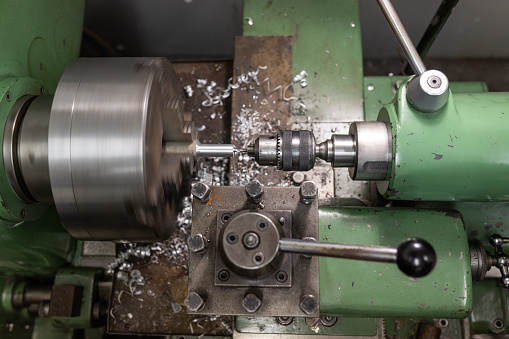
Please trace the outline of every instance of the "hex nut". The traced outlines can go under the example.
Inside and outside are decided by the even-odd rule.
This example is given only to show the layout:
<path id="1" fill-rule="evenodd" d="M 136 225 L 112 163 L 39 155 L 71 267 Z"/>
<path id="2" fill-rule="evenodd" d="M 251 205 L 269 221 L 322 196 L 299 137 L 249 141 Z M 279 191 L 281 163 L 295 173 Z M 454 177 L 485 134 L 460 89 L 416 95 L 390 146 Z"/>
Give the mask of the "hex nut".
<path id="1" fill-rule="evenodd" d="M 196 312 L 202 309 L 205 305 L 205 301 L 203 297 L 199 294 L 195 292 L 190 292 L 184 301 L 184 303 L 188 310 L 192 312 Z"/>
<path id="2" fill-rule="evenodd" d="M 207 249 L 207 239 L 201 234 L 197 234 L 190 237 L 189 236 L 188 242 L 188 246 L 190 251 L 194 253 L 201 254 L 202 254 L 206 253 Z"/>
<path id="3" fill-rule="evenodd" d="M 242 305 L 245 310 L 250 313 L 253 313 L 257 311 L 261 305 L 261 301 L 255 294 L 249 293 L 244 298 L 242 302 Z"/>
<path id="4" fill-rule="evenodd" d="M 210 187 L 203 183 L 199 182 L 195 184 L 194 184 L 192 188 L 191 192 L 195 199 L 196 199 L 201 202 L 205 203 L 206 202 L 210 199 L 211 191 Z"/>
<path id="5" fill-rule="evenodd" d="M 247 196 L 249 200 L 253 203 L 259 203 L 262 199 L 264 193 L 264 189 L 262 184 L 257 180 L 251 180 L 245 187 L 246 196 Z"/>
<path id="6" fill-rule="evenodd" d="M 316 184 L 312 181 L 306 181 L 301 184 L 299 192 L 300 196 L 300 201 L 304 204 L 310 205 L 316 198 L 318 195 L 318 188 Z"/>
<path id="7" fill-rule="evenodd" d="M 305 314 L 310 315 L 314 314 L 318 312 L 318 301 L 317 299 L 314 295 L 308 294 L 302 297 L 299 305 L 301 309 Z"/>

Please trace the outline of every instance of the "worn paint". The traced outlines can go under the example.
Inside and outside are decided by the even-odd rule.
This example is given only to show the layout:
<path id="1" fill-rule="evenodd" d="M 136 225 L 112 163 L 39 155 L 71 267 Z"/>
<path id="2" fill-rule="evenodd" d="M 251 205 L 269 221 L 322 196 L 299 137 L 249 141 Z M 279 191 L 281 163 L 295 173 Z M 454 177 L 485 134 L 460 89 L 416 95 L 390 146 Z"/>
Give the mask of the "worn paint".
<path id="1" fill-rule="evenodd" d="M 384 316 L 402 316 L 459 318 L 467 316 L 471 308 L 471 276 L 466 273 L 470 268 L 467 239 L 462 219 L 457 217 L 457 213 L 397 208 L 340 208 L 320 207 L 319 236 L 329 242 L 397 247 L 400 242 L 408 237 L 418 237 L 426 239 L 435 249 L 438 261 L 435 268 L 428 276 L 417 279 L 406 276 L 393 264 L 326 258 L 320 258 L 320 305 L 322 313 L 377 317 Z M 342 286 L 340 291 L 337 286 Z"/>

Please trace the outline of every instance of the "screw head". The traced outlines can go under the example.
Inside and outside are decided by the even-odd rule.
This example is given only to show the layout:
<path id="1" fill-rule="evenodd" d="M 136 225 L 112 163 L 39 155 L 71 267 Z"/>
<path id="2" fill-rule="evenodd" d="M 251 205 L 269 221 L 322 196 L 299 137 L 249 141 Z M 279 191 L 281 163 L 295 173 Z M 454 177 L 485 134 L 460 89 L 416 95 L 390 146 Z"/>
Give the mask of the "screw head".
<path id="1" fill-rule="evenodd" d="M 190 292 L 184 301 L 184 303 L 188 310 L 192 312 L 196 312 L 200 310 L 204 307 L 205 303 L 205 301 L 201 295 L 195 292 Z"/>
<path id="2" fill-rule="evenodd" d="M 338 320 L 337 317 L 329 316 L 322 316 L 324 317 L 320 317 L 320 321 L 322 324 L 323 325 L 327 327 L 330 327 L 336 324 L 337 320 Z"/>
<path id="3" fill-rule="evenodd" d="M 191 192 L 194 197 L 194 198 L 203 203 L 207 202 L 210 198 L 211 192 L 211 190 L 209 186 L 203 183 L 200 182 L 193 185 Z"/>
<path id="4" fill-rule="evenodd" d="M 281 316 L 276 318 L 276 322 L 277 322 L 281 325 L 286 326 L 290 325 L 293 322 L 294 318 L 292 317 L 285 316 Z"/>
<path id="5" fill-rule="evenodd" d="M 319 307 L 317 298 L 314 295 L 308 294 L 302 297 L 299 305 L 302 311 L 308 315 L 310 315 L 314 314 L 318 312 L 318 307 Z"/>
<path id="6" fill-rule="evenodd" d="M 207 249 L 207 239 L 201 234 L 197 234 L 190 237 L 189 236 L 188 242 L 188 246 L 190 251 L 194 253 L 201 254 L 202 254 L 206 253 Z"/>
<path id="7" fill-rule="evenodd" d="M 432 88 L 438 88 L 441 86 L 442 82 L 440 78 L 441 77 L 439 77 L 435 75 L 431 75 L 427 80 L 428 85 Z"/>
<path id="8" fill-rule="evenodd" d="M 292 176 L 292 181 L 296 184 L 298 185 L 304 182 L 305 178 L 305 174 L 303 172 L 297 171 L 298 172 L 294 172 Z"/>
<path id="9" fill-rule="evenodd" d="M 316 184 L 312 181 L 306 181 L 301 184 L 299 192 L 300 196 L 300 201 L 304 204 L 310 205 L 316 198 L 318 195 L 318 188 Z"/>
<path id="10" fill-rule="evenodd" d="M 246 196 L 247 196 L 249 200 L 253 203 L 259 203 L 262 199 L 264 192 L 263 185 L 257 180 L 252 180 L 252 181 L 248 183 L 245 187 Z"/>
<path id="11" fill-rule="evenodd" d="M 243 242 L 244 246 L 248 249 L 252 249 L 256 248 L 259 244 L 259 235 L 254 232 L 248 232 L 244 234 L 243 238 Z"/>
<path id="12" fill-rule="evenodd" d="M 242 302 L 242 305 L 245 310 L 250 313 L 253 313 L 257 311 L 261 305 L 261 301 L 255 294 L 249 293 L 244 298 Z"/>

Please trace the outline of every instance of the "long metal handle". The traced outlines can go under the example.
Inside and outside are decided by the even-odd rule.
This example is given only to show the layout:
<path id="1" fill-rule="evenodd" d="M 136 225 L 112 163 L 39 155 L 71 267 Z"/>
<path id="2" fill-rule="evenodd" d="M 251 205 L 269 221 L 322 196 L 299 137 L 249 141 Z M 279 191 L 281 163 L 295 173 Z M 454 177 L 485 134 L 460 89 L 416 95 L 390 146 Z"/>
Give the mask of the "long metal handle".
<path id="1" fill-rule="evenodd" d="M 395 10 L 392 4 L 389 0 L 377 0 L 401 47 L 405 53 L 408 62 L 416 74 L 419 75 L 426 71 L 426 68 L 422 60 L 414 46 L 404 27 Z"/>
<path id="2" fill-rule="evenodd" d="M 279 250 L 283 252 L 316 256 L 340 258 L 368 261 L 391 263 L 395 263 L 402 272 L 411 277 L 422 277 L 430 273 L 434 268 L 436 261 L 436 254 L 432 246 L 426 240 L 415 238 L 410 238 L 405 240 L 399 244 L 398 248 L 394 248 L 378 246 L 358 245 L 335 243 L 328 243 L 284 238 L 279 240 Z"/>
<path id="3" fill-rule="evenodd" d="M 279 243 L 280 247 L 279 247 L 282 252 L 294 253 L 318 256 L 327 257 L 344 258 L 348 259 L 369 261 L 393 263 L 397 263 L 397 249 L 393 248 L 377 246 L 353 245 L 349 244 L 331 243 L 317 242 L 295 239 L 290 239 L 282 238 Z"/>

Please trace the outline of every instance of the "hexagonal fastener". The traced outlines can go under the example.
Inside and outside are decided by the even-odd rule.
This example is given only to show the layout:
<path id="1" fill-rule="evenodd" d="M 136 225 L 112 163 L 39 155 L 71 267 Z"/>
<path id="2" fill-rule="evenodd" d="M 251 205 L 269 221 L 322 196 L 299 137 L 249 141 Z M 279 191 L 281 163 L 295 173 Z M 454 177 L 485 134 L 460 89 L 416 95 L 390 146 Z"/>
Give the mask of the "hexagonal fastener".
<path id="1" fill-rule="evenodd" d="M 300 201 L 305 204 L 309 205 L 310 204 L 317 198 L 318 194 L 318 188 L 316 184 L 312 181 L 306 181 L 301 184 L 299 192 L 300 196 Z"/>
<path id="2" fill-rule="evenodd" d="M 191 192 L 194 197 L 194 198 L 203 203 L 207 202 L 210 198 L 211 192 L 211 190 L 209 186 L 203 183 L 200 182 L 193 185 Z"/>
<path id="3" fill-rule="evenodd" d="M 261 299 L 258 298 L 255 294 L 249 293 L 244 298 L 242 302 L 242 305 L 245 310 L 250 313 L 253 313 L 257 311 L 261 305 Z"/>
<path id="4" fill-rule="evenodd" d="M 259 203 L 262 199 L 264 193 L 264 189 L 262 184 L 257 180 L 252 180 L 252 181 L 248 183 L 245 187 L 246 196 L 247 196 L 249 200 L 253 203 Z"/>
<path id="5" fill-rule="evenodd" d="M 197 254 L 202 254 L 206 253 L 207 249 L 207 239 L 201 234 L 197 234 L 188 238 L 188 246 L 190 251 Z"/>
<path id="6" fill-rule="evenodd" d="M 308 315 L 312 315 L 318 312 L 319 307 L 317 298 L 314 295 L 308 294 L 302 297 L 299 305 L 301 309 L 304 313 Z"/>
<path id="7" fill-rule="evenodd" d="M 205 305 L 205 299 L 199 294 L 195 292 L 190 292 L 192 293 L 189 293 L 184 302 L 184 303 L 188 310 L 192 312 L 196 312 L 202 309 Z"/>

